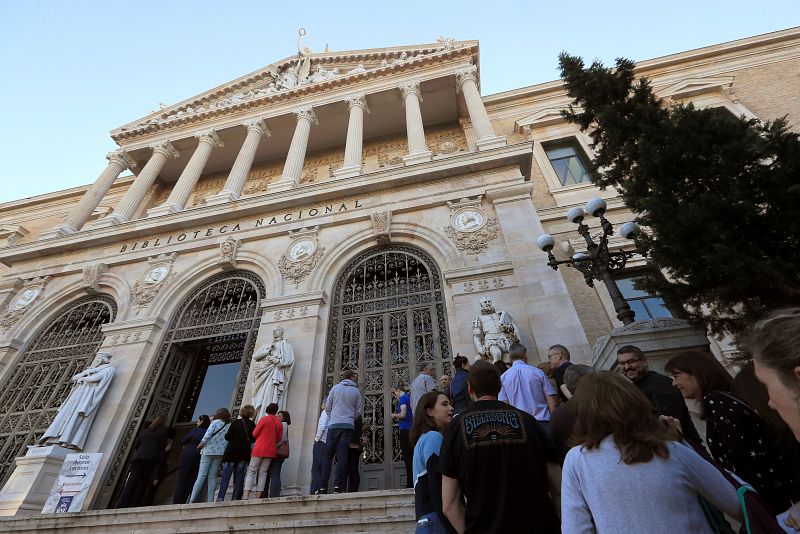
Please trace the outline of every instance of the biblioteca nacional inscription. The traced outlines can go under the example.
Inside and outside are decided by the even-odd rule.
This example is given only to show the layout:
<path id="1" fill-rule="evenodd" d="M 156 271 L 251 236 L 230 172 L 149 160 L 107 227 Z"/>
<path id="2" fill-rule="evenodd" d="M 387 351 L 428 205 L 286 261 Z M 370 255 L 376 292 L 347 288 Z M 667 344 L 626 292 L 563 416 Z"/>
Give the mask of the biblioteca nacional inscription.
<path id="1" fill-rule="evenodd" d="M 146 240 L 123 244 L 120 249 L 120 253 L 157 247 L 201 238 L 230 233 L 304 219 L 318 216 L 346 211 L 364 207 L 360 200 L 334 203 L 312 208 L 289 212 L 267 217 L 262 217 L 240 223 L 230 224 L 193 231 L 177 233 Z"/>

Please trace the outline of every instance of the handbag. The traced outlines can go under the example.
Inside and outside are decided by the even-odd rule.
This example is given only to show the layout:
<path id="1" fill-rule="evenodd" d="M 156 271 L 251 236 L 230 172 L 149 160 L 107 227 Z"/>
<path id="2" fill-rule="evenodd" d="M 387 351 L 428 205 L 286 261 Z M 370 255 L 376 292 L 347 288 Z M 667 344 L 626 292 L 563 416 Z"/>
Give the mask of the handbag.
<path id="1" fill-rule="evenodd" d="M 738 479 L 717 463 L 703 447 L 689 443 L 696 452 L 718 470 L 736 490 L 743 517 L 743 524 L 739 532 L 749 534 L 785 534 L 785 530 L 779 525 L 769 506 L 760 495 L 751 486 L 741 483 Z M 710 522 L 712 527 L 716 529 L 718 525 Z M 718 532 L 725 532 L 718 530 L 714 530 Z"/>
<path id="2" fill-rule="evenodd" d="M 279 443 L 276 447 L 276 455 L 278 459 L 285 459 L 289 457 L 290 452 L 289 448 L 288 435 L 288 427 L 287 429 L 286 440 Z"/>

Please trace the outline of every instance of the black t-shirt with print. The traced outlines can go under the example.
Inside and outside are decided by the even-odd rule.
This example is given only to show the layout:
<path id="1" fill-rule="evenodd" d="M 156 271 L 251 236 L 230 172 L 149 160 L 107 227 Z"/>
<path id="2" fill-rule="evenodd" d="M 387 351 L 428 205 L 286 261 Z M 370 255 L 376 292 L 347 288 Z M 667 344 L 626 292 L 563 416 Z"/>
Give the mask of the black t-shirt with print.
<path id="1" fill-rule="evenodd" d="M 466 533 L 560 533 L 560 522 L 549 496 L 546 462 L 558 463 L 558 454 L 553 444 L 532 416 L 497 400 L 484 400 L 473 403 L 451 422 L 445 432 L 440 458 L 440 472 L 444 475 L 458 480 L 466 501 Z"/>

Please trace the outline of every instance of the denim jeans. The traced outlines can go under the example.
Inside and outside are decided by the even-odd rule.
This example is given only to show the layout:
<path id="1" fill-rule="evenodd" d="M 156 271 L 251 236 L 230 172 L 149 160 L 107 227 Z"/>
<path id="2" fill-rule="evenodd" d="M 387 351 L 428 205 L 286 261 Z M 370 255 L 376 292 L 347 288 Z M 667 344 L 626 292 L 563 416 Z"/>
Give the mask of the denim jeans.
<path id="1" fill-rule="evenodd" d="M 447 531 L 441 520 L 436 512 L 432 512 L 422 517 L 417 523 L 415 534 L 447 534 Z"/>
<path id="2" fill-rule="evenodd" d="M 347 478 L 348 466 L 348 451 L 353 429 L 341 428 L 328 429 L 326 445 L 326 451 L 321 479 L 321 483 L 324 485 L 330 476 L 334 455 L 338 461 L 334 478 L 334 487 L 344 492 Z"/>
<path id="3" fill-rule="evenodd" d="M 278 458 L 273 460 L 270 464 L 268 472 L 269 479 L 268 498 L 281 497 L 281 469 L 285 458 Z"/>
<path id="4" fill-rule="evenodd" d="M 245 460 L 237 463 L 229 462 L 224 462 L 219 491 L 217 497 L 217 501 L 224 501 L 225 495 L 232 475 L 234 484 L 232 500 L 240 500 L 243 494 L 244 484 L 248 464 Z"/>
<path id="5" fill-rule="evenodd" d="M 314 443 L 312 458 L 312 478 L 310 491 L 311 495 L 319 489 L 323 488 L 327 489 L 327 480 L 321 480 L 324 458 L 325 458 L 326 442 L 318 441 Z"/>
<path id="6" fill-rule="evenodd" d="M 190 499 L 192 503 L 198 502 L 200 492 L 207 479 L 207 502 L 214 502 L 214 497 L 216 492 L 217 474 L 221 463 L 222 455 L 201 455 L 200 464 L 197 478 L 194 485 Z"/>

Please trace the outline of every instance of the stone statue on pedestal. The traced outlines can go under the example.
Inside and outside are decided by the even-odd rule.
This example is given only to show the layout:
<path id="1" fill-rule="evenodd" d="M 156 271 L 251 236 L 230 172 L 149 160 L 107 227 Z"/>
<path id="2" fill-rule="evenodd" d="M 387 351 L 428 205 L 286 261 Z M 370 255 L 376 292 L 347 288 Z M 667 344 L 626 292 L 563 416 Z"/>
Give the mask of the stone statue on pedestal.
<path id="1" fill-rule="evenodd" d="M 75 384 L 68 396 L 59 409 L 55 418 L 38 442 L 40 446 L 56 445 L 81 451 L 84 447 L 87 438 L 95 417 L 112 380 L 115 371 L 114 367 L 110 364 L 111 354 L 99 351 L 91 367 L 75 375 L 71 379 Z"/>
<path id="2" fill-rule="evenodd" d="M 486 298 L 480 298 L 481 314 L 473 319 L 473 338 L 479 357 L 486 359 L 490 359 L 494 362 L 500 360 L 509 361 L 508 354 L 511 344 L 519 342 L 519 332 L 510 315 L 504 311 L 496 311 L 490 299 Z"/>
<path id="3" fill-rule="evenodd" d="M 273 332 L 273 341 L 269 344 L 261 347 L 255 351 L 249 374 L 252 378 L 253 392 L 252 404 L 256 409 L 256 420 L 264 414 L 267 406 L 271 403 L 277 403 L 280 409 L 286 409 L 286 395 L 291 374 L 294 363 L 294 353 L 291 345 L 284 337 L 284 329 L 278 326 Z"/>

